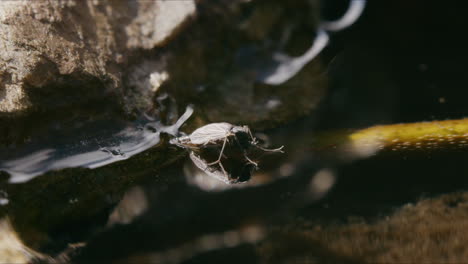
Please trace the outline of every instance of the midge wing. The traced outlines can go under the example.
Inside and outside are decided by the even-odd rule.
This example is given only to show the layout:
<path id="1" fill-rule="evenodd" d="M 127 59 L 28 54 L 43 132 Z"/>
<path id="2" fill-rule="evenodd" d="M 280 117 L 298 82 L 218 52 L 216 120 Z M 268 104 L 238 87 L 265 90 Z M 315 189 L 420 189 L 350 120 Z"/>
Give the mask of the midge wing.
<path id="1" fill-rule="evenodd" d="M 196 167 L 197 167 L 209 176 L 213 177 L 227 184 L 231 184 L 232 183 L 227 176 L 222 171 L 218 170 L 213 170 L 212 167 L 208 166 L 206 162 L 199 157 L 193 152 L 191 152 L 190 155 L 190 159 L 192 160 Z"/>
<path id="2" fill-rule="evenodd" d="M 204 126 L 197 129 L 189 136 L 191 143 L 197 145 L 201 145 L 206 144 L 212 141 L 222 140 L 227 136 L 228 136 L 233 126 L 233 125 L 228 123 L 222 122 L 224 123 L 212 123 Z"/>

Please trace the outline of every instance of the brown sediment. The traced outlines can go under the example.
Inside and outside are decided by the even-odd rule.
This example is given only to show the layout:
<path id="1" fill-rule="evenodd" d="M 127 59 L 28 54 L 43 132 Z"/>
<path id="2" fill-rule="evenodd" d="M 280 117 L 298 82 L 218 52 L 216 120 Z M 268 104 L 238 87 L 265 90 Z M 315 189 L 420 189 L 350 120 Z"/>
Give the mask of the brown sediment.
<path id="1" fill-rule="evenodd" d="M 261 243 L 257 249 L 261 256 L 264 263 L 271 263 L 272 259 L 277 263 L 465 263 L 468 258 L 467 242 L 468 238 L 466 231 L 468 226 L 467 218 L 468 192 L 459 192 L 428 199 L 424 199 L 415 204 L 408 204 L 392 214 L 375 222 L 370 222 L 357 219 L 341 224 L 316 224 L 308 222 L 289 228 L 280 228 L 268 239 Z"/>

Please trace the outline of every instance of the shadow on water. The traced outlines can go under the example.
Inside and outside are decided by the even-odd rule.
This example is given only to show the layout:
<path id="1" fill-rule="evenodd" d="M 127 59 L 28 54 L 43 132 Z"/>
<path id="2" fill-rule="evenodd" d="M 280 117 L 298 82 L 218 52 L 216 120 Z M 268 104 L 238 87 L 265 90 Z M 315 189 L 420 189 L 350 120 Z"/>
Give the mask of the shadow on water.
<path id="1" fill-rule="evenodd" d="M 146 254 L 158 252 L 158 257 L 166 257 L 171 251 L 183 259 L 186 254 L 193 256 L 205 253 L 258 242 L 266 235 L 266 225 L 283 218 L 296 208 L 302 204 L 309 177 L 291 177 L 279 180 L 267 185 L 228 190 L 219 192 L 207 192 L 186 184 L 181 170 L 173 169 L 164 173 L 172 179 L 169 185 L 159 184 L 146 184 L 144 188 L 150 205 L 147 212 L 129 225 L 119 225 L 101 234 L 91 241 L 88 246 L 78 260 L 83 263 L 97 259 L 103 260 L 118 259 L 124 259 L 136 254 Z M 126 242 L 130 240 L 135 242 L 130 245 Z M 307 168 L 313 173 L 314 167 Z M 229 236 L 234 236 L 235 240 L 230 240 Z M 149 260 L 157 257 L 149 255 Z"/>
<path id="2" fill-rule="evenodd" d="M 391 154 L 383 156 L 378 156 L 340 166 L 338 170 L 339 180 L 327 196 L 318 203 L 306 208 L 303 212 L 312 218 L 322 222 L 345 222 L 347 218 L 354 216 L 369 220 L 373 220 L 389 214 L 403 205 L 416 202 L 425 197 L 433 197 L 443 194 L 468 190 L 468 168 L 466 161 L 468 154 L 462 151 L 447 152 L 443 153 Z"/>

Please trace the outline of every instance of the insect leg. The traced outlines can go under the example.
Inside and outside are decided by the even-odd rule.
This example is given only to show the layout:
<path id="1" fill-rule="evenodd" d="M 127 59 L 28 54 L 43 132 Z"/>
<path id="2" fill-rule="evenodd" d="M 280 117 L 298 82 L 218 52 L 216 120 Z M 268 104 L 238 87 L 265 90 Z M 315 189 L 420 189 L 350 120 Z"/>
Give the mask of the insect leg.
<path id="1" fill-rule="evenodd" d="M 219 164 L 219 165 L 223 173 L 227 180 L 228 178 L 229 180 L 229 176 L 225 170 L 224 167 L 220 161 Z"/>
<path id="2" fill-rule="evenodd" d="M 244 155 L 247 160 L 250 164 L 252 164 L 256 167 L 258 167 L 258 163 L 253 161 L 249 158 L 245 152 L 244 151 Z"/>
<path id="3" fill-rule="evenodd" d="M 281 148 L 272 149 L 268 149 L 258 146 L 258 142 L 259 143 L 255 137 L 254 137 L 249 128 L 247 128 L 247 131 L 250 136 L 252 140 L 252 145 L 253 145 L 258 148 L 266 152 L 279 152 L 283 153 L 283 150 L 282 150 L 284 146 L 279 147 Z"/>
<path id="4" fill-rule="evenodd" d="M 261 147 L 256 144 L 252 144 L 256 147 L 266 152 L 277 152 L 284 153 L 284 151 L 282 150 L 284 147 L 285 146 L 278 147 L 280 148 L 272 149 L 268 149 Z"/>
<path id="5" fill-rule="evenodd" d="M 221 151 L 220 150 L 220 154 L 217 160 L 211 163 L 207 164 L 208 165 L 210 166 L 215 164 L 220 163 L 222 157 L 223 155 L 223 154 L 227 141 L 228 138 L 226 137 L 225 136 Z M 221 166 L 222 168 L 222 165 L 220 164 Z"/>
<path id="6" fill-rule="evenodd" d="M 284 151 L 282 150 L 284 146 L 278 147 L 280 148 L 272 149 L 268 149 L 258 146 L 258 142 L 257 140 L 252 134 L 249 128 L 247 128 L 247 130 L 249 134 L 252 139 L 252 145 L 266 152 L 279 152 L 283 153 Z"/>
<path id="7" fill-rule="evenodd" d="M 254 145 L 258 144 L 257 143 L 256 139 L 251 132 L 250 128 L 247 127 L 247 131 L 252 140 L 252 144 Z"/>

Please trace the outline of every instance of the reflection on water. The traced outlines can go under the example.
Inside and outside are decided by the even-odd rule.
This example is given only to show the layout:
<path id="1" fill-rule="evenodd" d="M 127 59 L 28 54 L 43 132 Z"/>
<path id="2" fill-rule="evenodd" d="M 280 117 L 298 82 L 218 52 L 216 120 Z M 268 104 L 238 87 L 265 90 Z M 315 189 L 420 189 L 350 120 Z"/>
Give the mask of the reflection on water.
<path id="1" fill-rule="evenodd" d="M 9 183 L 19 183 L 27 181 L 50 170 L 56 170 L 73 167 L 95 168 L 119 161 L 127 159 L 152 147 L 159 143 L 161 132 L 176 136 L 180 127 L 193 113 L 193 107 L 187 107 L 186 111 L 174 125 L 164 125 L 160 121 L 152 122 L 141 120 L 136 121 L 130 124 L 113 120 L 101 121 L 97 123 L 88 123 L 83 126 L 72 135 L 60 135 L 69 140 L 57 143 L 53 137 L 47 142 L 33 142 L 20 147 L 14 150 L 0 150 L 0 159 L 5 161 L 0 162 L 0 169 L 7 172 L 11 175 Z"/>
<path id="2" fill-rule="evenodd" d="M 310 48 L 302 55 L 298 57 L 291 57 L 283 53 L 275 53 L 271 61 L 266 69 L 262 69 L 257 79 L 265 84 L 274 85 L 281 85 L 293 77 L 308 63 L 313 59 L 325 48 L 329 41 L 329 37 L 326 31 L 338 31 L 350 26 L 360 17 L 366 4 L 366 0 L 351 0 L 347 12 L 339 19 L 335 21 L 325 21 L 320 23 L 317 30 L 317 34 Z"/>

